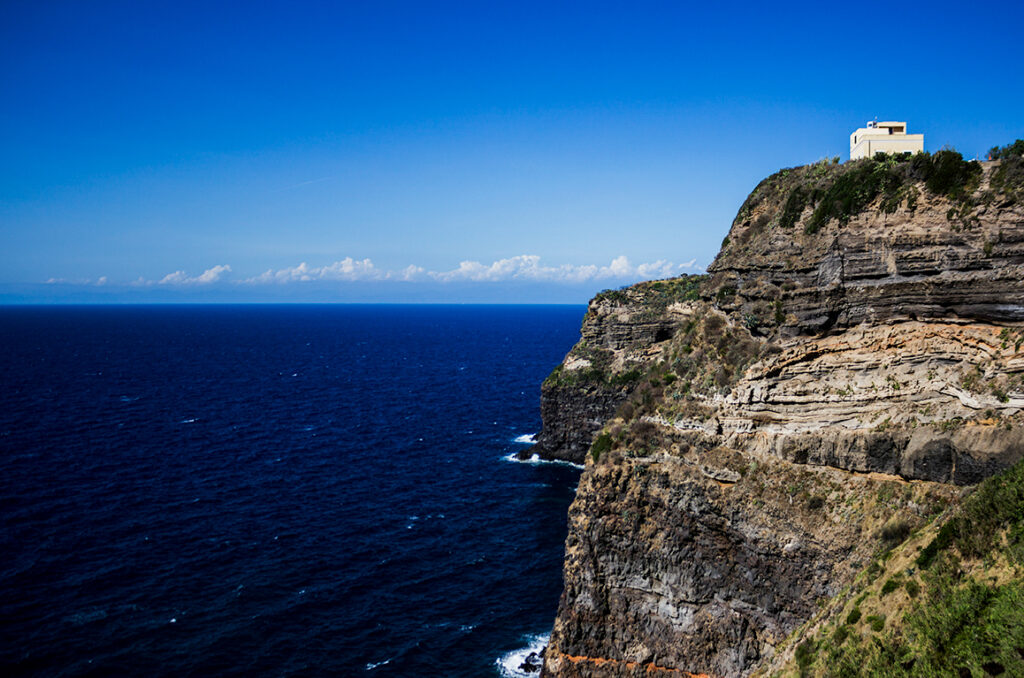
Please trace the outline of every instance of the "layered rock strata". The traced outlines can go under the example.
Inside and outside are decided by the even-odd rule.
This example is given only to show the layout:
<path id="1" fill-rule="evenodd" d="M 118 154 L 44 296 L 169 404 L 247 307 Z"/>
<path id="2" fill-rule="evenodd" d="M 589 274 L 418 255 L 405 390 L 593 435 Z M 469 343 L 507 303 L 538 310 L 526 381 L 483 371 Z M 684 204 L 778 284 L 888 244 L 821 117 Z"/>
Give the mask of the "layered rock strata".
<path id="1" fill-rule="evenodd" d="M 804 208 L 791 228 L 780 227 L 779 221 L 793 176 L 775 176 L 762 183 L 744 204 L 721 252 L 709 269 L 722 306 L 763 318 L 782 310 L 784 332 L 814 333 L 892 319 L 960 319 L 1004 323 L 1024 321 L 1024 205 L 991 192 L 990 178 L 998 163 L 985 163 L 972 201 L 952 200 L 947 196 L 931 194 L 922 183 L 911 187 L 917 197 L 900 203 L 887 214 L 879 203 L 851 217 L 845 224 L 835 219 L 811 234 L 805 231 L 813 212 L 811 204 Z"/>
<path id="2" fill-rule="evenodd" d="M 848 584 L 875 552 L 957 503 L 962 489 L 1024 457 L 1024 213 L 1016 203 L 990 191 L 994 162 L 983 166 L 967 198 L 931 194 L 924 183 L 902 188 L 905 201 L 883 208 L 882 197 L 847 218 L 812 229 L 813 200 L 787 221 L 785 214 L 803 177 L 824 174 L 804 167 L 780 186 L 763 182 L 744 206 L 708 276 L 650 283 L 599 295 L 589 305 L 579 342 L 543 386 L 542 454 L 587 463 L 572 509 L 564 568 L 565 586 L 544 667 L 546 676 L 744 675 L 769 662 L 784 639 Z"/>

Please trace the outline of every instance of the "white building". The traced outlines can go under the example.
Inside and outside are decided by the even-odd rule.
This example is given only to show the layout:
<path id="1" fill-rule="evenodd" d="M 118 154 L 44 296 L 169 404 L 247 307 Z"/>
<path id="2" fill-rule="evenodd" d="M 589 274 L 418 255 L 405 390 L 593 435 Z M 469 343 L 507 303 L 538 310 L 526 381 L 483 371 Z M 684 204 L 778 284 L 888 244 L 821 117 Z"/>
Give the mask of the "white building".
<path id="1" fill-rule="evenodd" d="M 906 122 L 890 121 L 883 122 L 869 121 L 864 128 L 859 128 L 850 135 L 850 160 L 872 156 L 879 152 L 892 154 L 909 152 L 914 154 L 923 150 L 923 134 L 910 135 L 906 133 Z"/>

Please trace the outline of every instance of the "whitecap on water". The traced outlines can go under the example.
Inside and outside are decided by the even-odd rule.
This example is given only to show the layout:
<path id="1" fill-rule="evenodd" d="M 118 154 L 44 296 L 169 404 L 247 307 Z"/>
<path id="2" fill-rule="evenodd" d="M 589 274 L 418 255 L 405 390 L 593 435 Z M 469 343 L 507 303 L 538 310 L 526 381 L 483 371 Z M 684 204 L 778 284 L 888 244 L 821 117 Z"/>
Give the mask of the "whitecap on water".
<path id="1" fill-rule="evenodd" d="M 550 639 L 550 634 L 539 634 L 525 637 L 526 647 L 520 648 L 507 653 L 495 660 L 501 674 L 507 678 L 523 678 L 534 677 L 538 675 L 536 671 L 532 672 L 523 671 L 520 667 L 532 656 L 535 663 L 540 664 L 540 653 L 547 645 Z"/>
<path id="2" fill-rule="evenodd" d="M 380 662 L 374 663 L 367 663 L 365 669 L 367 671 L 371 671 L 378 667 L 388 664 L 391 660 L 391 657 Z"/>
<path id="3" fill-rule="evenodd" d="M 582 470 L 585 468 L 582 464 L 577 464 L 572 462 L 561 460 L 549 460 L 541 459 L 538 454 L 534 454 L 527 458 L 520 458 L 515 452 L 502 457 L 503 460 L 516 463 L 522 463 L 534 465 L 546 464 L 563 465 L 570 466 Z"/>

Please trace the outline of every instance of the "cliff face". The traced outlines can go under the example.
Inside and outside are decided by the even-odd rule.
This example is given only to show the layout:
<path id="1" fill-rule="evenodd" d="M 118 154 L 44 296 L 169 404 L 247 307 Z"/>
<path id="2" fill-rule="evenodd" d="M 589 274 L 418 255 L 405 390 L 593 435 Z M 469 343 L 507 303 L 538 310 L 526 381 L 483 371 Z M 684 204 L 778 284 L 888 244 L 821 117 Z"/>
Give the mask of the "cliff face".
<path id="1" fill-rule="evenodd" d="M 892 166 L 870 160 L 840 166 L 819 164 L 780 172 L 761 183 L 743 205 L 718 257 L 709 268 L 716 289 L 722 292 L 721 306 L 763 321 L 781 311 L 783 334 L 820 332 L 895 319 L 949 319 L 1007 323 L 1024 320 L 1024 205 L 997 189 L 1005 184 L 999 180 L 1000 163 L 987 163 L 948 194 L 929 191 L 927 182 L 916 182 L 910 161 Z M 837 208 L 840 217 L 821 223 L 821 203 L 810 203 L 816 194 L 824 202 L 832 188 L 846 180 L 851 192 L 876 190 L 878 196 L 862 210 Z M 893 174 L 890 185 L 882 178 L 872 183 L 870 171 Z M 833 199 L 851 199 L 843 193 Z"/>
<path id="2" fill-rule="evenodd" d="M 996 163 L 950 165 L 962 175 L 940 195 L 927 168 L 889 159 L 796 168 L 763 181 L 743 206 L 710 275 L 650 283 L 599 295 L 590 303 L 578 344 L 543 385 L 541 453 L 587 464 L 570 516 L 564 573 L 565 587 L 543 669 L 546 676 L 744 675 L 771 662 L 787 636 L 847 587 L 878 550 L 899 542 L 958 502 L 962 490 L 1024 457 L 1024 213 Z M 855 200 L 843 202 L 852 175 Z"/>
<path id="3" fill-rule="evenodd" d="M 531 452 L 546 458 L 583 463 L 595 434 L 626 400 L 639 382 L 658 346 L 671 338 L 686 317 L 686 309 L 679 304 L 688 299 L 696 299 L 698 282 L 684 280 L 680 283 L 650 283 L 599 295 L 589 305 L 581 330 L 581 340 L 542 385 L 541 404 L 543 427 Z"/>

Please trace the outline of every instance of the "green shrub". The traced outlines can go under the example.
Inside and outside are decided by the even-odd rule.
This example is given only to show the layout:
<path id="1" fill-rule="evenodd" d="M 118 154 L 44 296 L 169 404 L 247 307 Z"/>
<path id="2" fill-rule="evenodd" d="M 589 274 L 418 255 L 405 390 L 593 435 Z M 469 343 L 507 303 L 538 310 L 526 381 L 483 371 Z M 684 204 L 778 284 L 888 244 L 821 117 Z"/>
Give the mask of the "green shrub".
<path id="1" fill-rule="evenodd" d="M 1024 156 L 1024 140 L 1019 139 L 1012 143 L 1003 147 L 993 147 L 989 152 L 989 158 L 992 160 L 1000 160 L 1016 158 Z"/>
<path id="2" fill-rule="evenodd" d="M 867 639 L 848 627 L 862 620 L 859 605 L 870 592 L 864 589 L 856 598 L 846 620 L 836 620 L 828 647 L 814 665 L 817 675 L 850 677 L 861 676 L 913 677 L 987 675 L 1024 676 L 1024 583 L 1019 577 L 1001 585 L 990 579 L 975 580 L 961 563 L 957 554 L 991 563 L 1005 557 L 1013 563 L 1024 562 L 1024 461 L 980 483 L 964 500 L 917 559 L 927 566 L 921 570 L 924 587 L 913 577 L 899 583 L 904 575 L 895 575 L 882 587 L 883 595 L 902 585 L 914 602 L 894 612 L 900 615 L 898 629 L 886 631 L 886 616 L 873 614 L 863 619 L 874 633 Z M 809 673 L 801 666 L 800 675 Z"/>
<path id="3" fill-rule="evenodd" d="M 877 561 L 874 561 L 866 568 L 865 573 L 866 581 L 870 582 L 875 580 L 883 571 L 882 565 Z"/>
<path id="4" fill-rule="evenodd" d="M 1013 143 L 1003 147 L 993 148 L 990 152 L 990 158 L 1001 161 L 1000 165 L 992 174 L 990 181 L 991 189 L 1003 195 L 1007 202 L 1013 204 L 1024 198 L 1024 140 L 1018 139 Z"/>
<path id="5" fill-rule="evenodd" d="M 908 579 L 905 583 L 905 588 L 909 597 L 915 599 L 920 592 L 920 585 L 916 581 L 912 579 Z"/>
<path id="6" fill-rule="evenodd" d="M 908 537 L 912 530 L 912 526 L 910 522 L 904 519 L 893 519 L 886 523 L 880 530 L 879 535 L 881 539 L 889 544 L 894 545 L 902 542 Z"/>
<path id="7" fill-rule="evenodd" d="M 608 302 L 617 305 L 622 305 L 628 303 L 630 299 L 628 294 L 624 291 L 625 287 L 618 289 L 605 289 L 600 292 L 594 297 L 593 301 L 598 302 Z"/>
<path id="8" fill-rule="evenodd" d="M 833 635 L 832 639 L 834 644 L 838 646 L 843 644 L 849 635 L 850 631 L 849 627 L 845 625 L 840 625 L 836 630 Z"/>
<path id="9" fill-rule="evenodd" d="M 992 149 L 990 156 L 1001 161 L 991 177 L 991 190 L 984 196 L 975 196 L 983 171 L 979 162 L 966 160 L 956 150 L 944 149 L 932 154 L 925 152 L 914 154 L 880 154 L 839 165 L 826 160 L 800 167 L 783 169 L 760 182 L 741 207 L 733 223 L 748 226 L 740 240 L 745 240 L 762 229 L 774 218 L 782 230 L 794 227 L 808 206 L 814 209 L 804 225 L 805 233 L 813 234 L 834 220 L 844 224 L 878 200 L 881 212 L 894 213 L 903 203 L 911 213 L 918 207 L 919 192 L 916 184 L 923 183 L 929 193 L 945 196 L 958 203 L 950 208 L 949 220 L 964 225 L 977 223 L 972 210 L 982 201 L 991 202 L 997 194 L 1011 203 L 1024 198 L 1024 139 L 1007 146 Z M 751 221 L 754 211 L 760 211 L 759 216 Z"/>
<path id="10" fill-rule="evenodd" d="M 806 233 L 814 233 L 832 220 L 837 220 L 844 225 L 853 216 L 859 213 L 877 197 L 888 177 L 888 170 L 884 163 L 871 160 L 856 161 L 851 169 L 840 175 L 836 179 L 826 190 L 805 227 Z"/>
<path id="11" fill-rule="evenodd" d="M 919 195 L 917 188 L 913 186 L 909 186 L 906 192 L 906 200 L 907 208 L 910 212 L 914 212 L 916 210 L 917 202 Z"/>
<path id="12" fill-rule="evenodd" d="M 795 656 L 798 666 L 803 670 L 809 667 L 813 661 L 816 648 L 816 644 L 808 638 L 798 645 L 795 651 Z"/>
<path id="13" fill-rule="evenodd" d="M 969 191 L 981 174 L 981 165 L 975 161 L 966 162 L 960 153 L 952 150 L 940 150 L 930 157 L 930 167 L 925 173 L 924 179 L 927 187 L 932 193 L 954 197 L 960 197 Z"/>
<path id="14" fill-rule="evenodd" d="M 606 432 L 602 432 L 594 441 L 591 447 L 591 455 L 595 463 L 600 460 L 601 455 L 608 451 L 612 448 L 612 437 Z"/>
<path id="15" fill-rule="evenodd" d="M 947 548 L 953 543 L 953 538 L 956 530 L 955 521 L 951 520 L 940 528 L 939 532 L 935 538 L 923 549 L 916 559 L 916 563 L 919 568 L 925 569 L 931 566 L 939 552 Z"/>
<path id="16" fill-rule="evenodd" d="M 901 583 L 899 577 L 892 577 L 885 582 L 881 590 L 881 594 L 884 596 L 894 591 L 899 588 Z"/>
<path id="17" fill-rule="evenodd" d="M 643 376 L 643 372 L 637 368 L 633 368 L 614 375 L 609 379 L 609 383 L 613 386 L 623 386 L 639 382 Z"/>
<path id="18" fill-rule="evenodd" d="M 779 219 L 779 225 L 783 228 L 789 229 L 793 227 L 805 208 L 809 197 L 808 191 L 804 187 L 797 185 L 790 193 L 786 201 Z"/>

